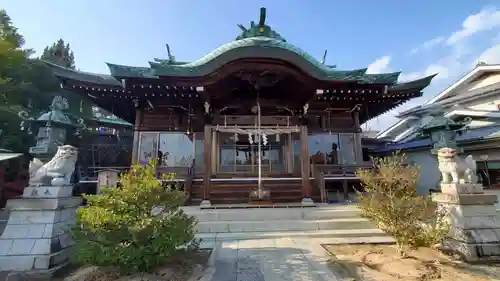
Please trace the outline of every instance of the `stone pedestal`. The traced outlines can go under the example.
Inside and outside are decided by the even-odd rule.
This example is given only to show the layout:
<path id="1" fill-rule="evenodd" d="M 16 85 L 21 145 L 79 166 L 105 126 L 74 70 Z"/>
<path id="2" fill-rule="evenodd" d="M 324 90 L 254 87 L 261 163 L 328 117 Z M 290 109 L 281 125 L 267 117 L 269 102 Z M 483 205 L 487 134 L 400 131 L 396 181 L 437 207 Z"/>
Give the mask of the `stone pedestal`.
<path id="1" fill-rule="evenodd" d="M 497 213 L 494 205 L 498 200 L 496 195 L 482 193 L 482 186 L 478 184 L 441 184 L 442 193 L 432 195 L 434 201 L 447 210 L 447 218 L 452 227 L 449 236 L 443 243 L 443 247 L 447 250 L 460 255 L 465 261 L 470 262 L 500 260 L 500 217 Z"/>
<path id="2" fill-rule="evenodd" d="M 49 273 L 54 271 L 67 263 L 69 259 L 68 253 L 72 244 L 72 240 L 66 230 L 74 225 L 76 212 L 81 203 L 81 198 L 72 197 L 72 186 L 42 186 L 40 187 L 26 187 L 21 198 L 8 200 L 7 208 L 10 212 L 10 216 L 4 231 L 0 238 L 0 271 L 15 271 Z"/>

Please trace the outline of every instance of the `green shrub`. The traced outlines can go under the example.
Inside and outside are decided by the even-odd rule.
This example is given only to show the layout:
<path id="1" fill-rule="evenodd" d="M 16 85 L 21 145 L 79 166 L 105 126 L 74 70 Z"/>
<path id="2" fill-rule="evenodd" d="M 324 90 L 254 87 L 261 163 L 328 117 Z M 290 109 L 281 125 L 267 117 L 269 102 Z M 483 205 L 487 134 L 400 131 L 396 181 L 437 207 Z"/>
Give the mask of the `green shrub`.
<path id="1" fill-rule="evenodd" d="M 184 202 L 186 197 L 182 191 L 174 190 L 170 187 L 165 187 L 157 180 L 154 162 L 144 166 L 133 166 L 129 173 L 120 175 L 120 188 L 103 188 L 103 193 L 98 195 L 83 195 L 88 201 L 87 207 L 80 208 L 77 213 L 77 224 L 71 231 L 75 244 L 75 254 L 76 262 L 89 265 L 118 267 L 123 271 L 129 273 L 150 271 L 154 267 L 165 263 L 176 253 L 180 247 L 189 243 L 194 240 L 194 233 L 195 219 L 185 214 L 180 207 Z M 162 177 L 166 179 L 172 179 L 173 174 Z"/>
<path id="2" fill-rule="evenodd" d="M 444 215 L 430 198 L 416 195 L 416 188 L 419 177 L 419 167 L 405 164 L 406 156 L 397 153 L 390 157 L 378 158 L 373 159 L 374 163 L 374 169 L 361 169 L 357 171 L 357 175 L 360 179 L 365 192 L 357 192 L 358 204 L 362 216 L 374 221 L 378 227 L 393 237 L 396 241 L 401 255 L 406 256 L 406 248 L 429 247 L 441 242 L 450 230 L 449 224 L 442 219 Z"/>

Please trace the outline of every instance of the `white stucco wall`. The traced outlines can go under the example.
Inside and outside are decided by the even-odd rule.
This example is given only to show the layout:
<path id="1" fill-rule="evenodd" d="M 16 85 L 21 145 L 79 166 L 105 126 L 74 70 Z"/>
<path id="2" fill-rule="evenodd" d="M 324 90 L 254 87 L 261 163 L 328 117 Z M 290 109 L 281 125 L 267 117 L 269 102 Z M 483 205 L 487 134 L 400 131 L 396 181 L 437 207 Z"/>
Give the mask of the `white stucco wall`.
<path id="1" fill-rule="evenodd" d="M 404 152 L 408 158 L 409 163 L 413 163 L 420 167 L 420 177 L 417 186 L 417 194 L 424 195 L 428 194 L 429 189 L 436 189 L 438 183 L 440 179 L 440 173 L 438 170 L 438 166 L 436 156 L 432 155 L 429 150 L 423 150 L 419 151 L 410 151 Z"/>
<path id="2" fill-rule="evenodd" d="M 471 83 L 470 82 L 468 91 L 470 91 L 484 87 L 491 85 L 495 83 L 499 83 L 500 81 L 500 73 L 492 73 L 488 75 L 487 75 L 483 78 L 477 81 Z"/>

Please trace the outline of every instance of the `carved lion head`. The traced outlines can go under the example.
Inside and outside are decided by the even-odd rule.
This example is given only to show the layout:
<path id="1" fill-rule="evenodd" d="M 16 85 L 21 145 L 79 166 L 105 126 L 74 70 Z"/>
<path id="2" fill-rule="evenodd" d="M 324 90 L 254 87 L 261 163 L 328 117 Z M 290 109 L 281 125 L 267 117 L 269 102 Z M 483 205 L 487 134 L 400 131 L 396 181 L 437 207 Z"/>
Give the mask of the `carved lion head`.
<path id="1" fill-rule="evenodd" d="M 63 146 L 58 146 L 58 149 L 56 155 L 57 158 L 72 158 L 77 156 L 78 150 L 77 148 L 70 145 L 61 145 Z"/>
<path id="2" fill-rule="evenodd" d="M 446 160 L 450 161 L 454 159 L 457 155 L 457 151 L 455 149 L 446 147 L 438 150 L 438 159 L 447 161 Z"/>

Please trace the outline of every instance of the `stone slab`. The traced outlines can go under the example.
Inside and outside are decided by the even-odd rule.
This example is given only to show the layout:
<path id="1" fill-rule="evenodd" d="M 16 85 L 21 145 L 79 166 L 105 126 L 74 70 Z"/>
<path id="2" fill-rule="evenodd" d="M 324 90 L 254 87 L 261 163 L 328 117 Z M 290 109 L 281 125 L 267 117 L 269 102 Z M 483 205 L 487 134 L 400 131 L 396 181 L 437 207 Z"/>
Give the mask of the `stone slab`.
<path id="1" fill-rule="evenodd" d="M 455 204 L 464 205 L 493 205 L 498 202 L 497 196 L 493 194 L 466 194 L 454 195 L 442 193 L 437 193 L 432 195 L 432 201 L 439 203 Z"/>
<path id="2" fill-rule="evenodd" d="M 205 281 L 242 281 L 246 280 L 253 281 L 300 281 L 304 280 L 317 281 L 332 281 L 339 280 L 337 275 L 329 270 L 326 264 L 329 255 L 317 244 L 315 248 L 311 243 L 296 242 L 294 239 L 288 238 L 274 239 L 230 241 L 223 243 L 219 243 L 213 251 L 209 268 L 201 279 Z"/>
<path id="3" fill-rule="evenodd" d="M 452 249 L 454 253 L 459 254 L 465 261 L 470 262 L 479 262 L 496 261 L 500 261 L 500 243 L 491 243 L 471 244 L 463 242 L 458 241 L 453 239 L 446 239 L 441 245 L 446 249 Z"/>
<path id="4" fill-rule="evenodd" d="M 448 236 L 452 239 L 457 241 L 466 243 L 470 244 L 491 243 L 496 243 L 500 242 L 500 236 L 497 234 L 500 234 L 500 229 L 470 229 L 452 228 Z"/>
<path id="5" fill-rule="evenodd" d="M 328 205 L 326 206 L 307 208 L 283 208 L 263 209 L 256 208 L 246 209 L 232 209 L 202 210 L 198 207 L 183 207 L 182 209 L 188 214 L 196 217 L 199 222 L 220 221 L 270 221 L 293 220 L 315 220 L 341 218 L 352 218 L 359 217 L 359 211 L 355 205 Z"/>
<path id="6" fill-rule="evenodd" d="M 198 233 L 217 233 L 240 232 L 259 232 L 290 231 L 307 231 L 324 230 L 347 229 L 366 229 L 375 228 L 374 224 L 369 220 L 362 218 L 339 218 L 341 219 L 319 220 L 283 220 L 270 223 L 266 221 L 215 221 L 199 222 L 196 227 Z"/>
<path id="7" fill-rule="evenodd" d="M 497 210 L 495 209 L 493 205 L 460 205 L 443 203 L 442 206 L 445 206 L 450 215 L 455 216 L 469 217 L 486 216 L 494 216 L 498 214 Z"/>
<path id="8" fill-rule="evenodd" d="M 374 237 L 387 236 L 384 232 L 379 229 L 338 229 L 340 230 L 314 231 L 305 231 L 261 232 L 248 232 L 226 233 L 197 233 L 195 238 L 202 239 L 204 243 L 211 243 L 227 241 L 246 240 L 250 239 L 252 240 L 267 239 L 287 237 L 298 238 L 323 238 L 321 239 L 330 238 L 347 238 L 351 239 L 353 238 Z"/>

